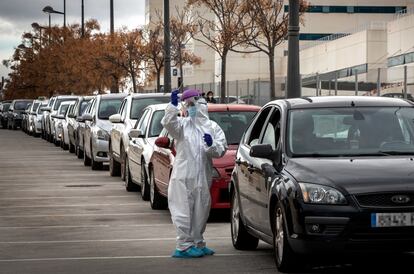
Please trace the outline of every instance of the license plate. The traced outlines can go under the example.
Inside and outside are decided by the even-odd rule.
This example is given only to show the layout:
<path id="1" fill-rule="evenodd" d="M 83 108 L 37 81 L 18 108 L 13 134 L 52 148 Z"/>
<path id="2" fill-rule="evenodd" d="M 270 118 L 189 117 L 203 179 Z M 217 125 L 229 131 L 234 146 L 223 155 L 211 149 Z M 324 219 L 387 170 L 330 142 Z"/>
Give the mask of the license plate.
<path id="1" fill-rule="evenodd" d="M 411 213 L 372 213 L 371 216 L 371 227 L 397 227 L 414 226 L 414 213 L 409 212 Z"/>

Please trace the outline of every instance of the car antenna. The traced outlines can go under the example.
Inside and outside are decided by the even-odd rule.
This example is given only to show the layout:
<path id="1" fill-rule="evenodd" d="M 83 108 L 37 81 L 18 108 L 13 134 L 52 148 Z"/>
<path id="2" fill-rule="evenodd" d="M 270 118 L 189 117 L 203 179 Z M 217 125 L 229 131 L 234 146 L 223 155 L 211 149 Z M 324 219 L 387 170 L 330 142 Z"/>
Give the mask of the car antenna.
<path id="1" fill-rule="evenodd" d="M 351 101 L 351 107 L 355 107 L 355 105 L 354 101 Z"/>
<path id="2" fill-rule="evenodd" d="M 309 97 L 301 97 L 301 99 L 303 99 L 311 103 L 314 101 Z"/>

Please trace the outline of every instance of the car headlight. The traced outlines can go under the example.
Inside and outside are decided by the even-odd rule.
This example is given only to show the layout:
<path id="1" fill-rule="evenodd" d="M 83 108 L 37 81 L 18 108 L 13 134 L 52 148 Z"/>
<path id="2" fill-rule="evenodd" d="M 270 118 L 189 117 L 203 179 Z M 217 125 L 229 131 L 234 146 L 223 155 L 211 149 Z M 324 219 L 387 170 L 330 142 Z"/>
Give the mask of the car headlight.
<path id="1" fill-rule="evenodd" d="M 341 192 L 331 187 L 322 185 L 306 183 L 299 183 L 303 196 L 304 202 L 314 204 L 335 204 L 339 205 L 343 204 L 347 204 L 347 200 Z"/>
<path id="2" fill-rule="evenodd" d="M 101 129 L 100 128 L 97 132 L 97 138 L 100 140 L 104 140 L 108 141 L 109 139 L 109 135 L 105 130 Z"/>
<path id="3" fill-rule="evenodd" d="M 215 178 L 219 178 L 220 176 L 220 175 L 217 169 L 216 168 L 212 168 L 212 177 Z"/>

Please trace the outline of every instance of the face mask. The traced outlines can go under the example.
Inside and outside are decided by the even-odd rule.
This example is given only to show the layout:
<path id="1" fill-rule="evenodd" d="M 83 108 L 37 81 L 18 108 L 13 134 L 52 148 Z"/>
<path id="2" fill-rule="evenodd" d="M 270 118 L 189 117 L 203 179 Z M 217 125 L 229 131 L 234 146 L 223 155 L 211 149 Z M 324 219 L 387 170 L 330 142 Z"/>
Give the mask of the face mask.
<path id="1" fill-rule="evenodd" d="M 210 99 L 214 97 L 210 95 L 210 96 L 207 97 L 210 98 Z"/>
<path id="2" fill-rule="evenodd" d="M 193 118 L 196 117 L 197 111 L 197 110 L 196 106 L 190 106 L 187 111 L 188 111 L 188 113 L 189 117 Z"/>

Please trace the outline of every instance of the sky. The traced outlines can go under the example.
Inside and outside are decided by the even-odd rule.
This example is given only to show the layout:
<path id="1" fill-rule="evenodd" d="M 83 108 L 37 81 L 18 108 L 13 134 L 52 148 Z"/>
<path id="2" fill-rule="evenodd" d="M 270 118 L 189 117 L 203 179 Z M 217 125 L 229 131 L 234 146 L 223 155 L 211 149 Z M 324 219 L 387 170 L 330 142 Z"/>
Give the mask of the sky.
<path id="1" fill-rule="evenodd" d="M 41 25 L 48 25 L 48 15 L 41 11 L 46 6 L 51 6 L 58 11 L 63 11 L 63 0 L 0 0 L 0 76 L 6 77 L 10 71 L 1 64 L 2 60 L 10 58 L 14 51 L 14 48 L 21 43 L 21 37 L 23 33 L 31 30 L 31 25 L 34 21 Z M 145 20 L 145 0 L 114 0 L 114 18 L 115 30 L 125 26 L 131 29 L 144 24 Z M 109 6 L 110 0 L 84 0 L 85 16 L 85 21 L 92 18 L 97 19 L 101 25 L 101 32 L 109 32 Z M 80 23 L 81 19 L 81 0 L 66 0 L 66 18 L 67 24 L 76 23 Z M 56 14 L 52 14 L 52 24 L 57 24 L 63 27 L 63 15 Z"/>

